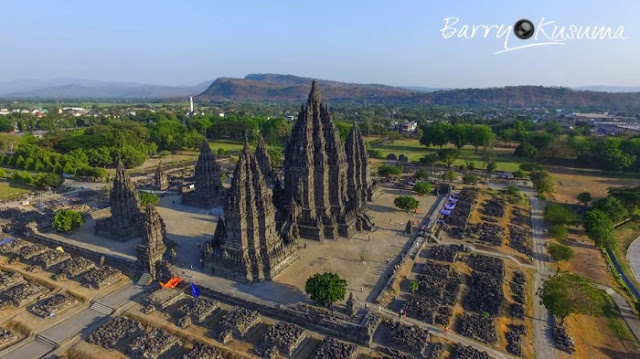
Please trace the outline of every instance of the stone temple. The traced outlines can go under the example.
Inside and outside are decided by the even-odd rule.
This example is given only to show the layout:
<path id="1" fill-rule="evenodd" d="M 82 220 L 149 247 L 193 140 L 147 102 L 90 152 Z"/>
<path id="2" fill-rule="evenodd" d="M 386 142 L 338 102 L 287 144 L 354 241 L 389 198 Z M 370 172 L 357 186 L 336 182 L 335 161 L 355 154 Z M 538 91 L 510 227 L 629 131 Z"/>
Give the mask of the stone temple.
<path id="1" fill-rule="evenodd" d="M 295 259 L 295 242 L 285 241 L 277 228 L 275 217 L 276 212 L 271 193 L 262 174 L 258 161 L 246 142 L 235 168 L 230 192 L 225 203 L 224 218 L 219 219 L 213 239 L 204 246 L 202 257 L 205 270 L 218 275 L 245 282 L 255 282 L 272 279 Z"/>
<path id="2" fill-rule="evenodd" d="M 205 208 L 210 208 L 223 202 L 226 194 L 221 178 L 222 174 L 222 170 L 215 157 L 208 143 L 205 138 L 202 144 L 198 160 L 195 167 L 195 190 L 183 193 L 182 200 L 184 204 Z"/>
<path id="3" fill-rule="evenodd" d="M 278 198 L 279 209 L 290 212 L 292 206 L 288 204 L 294 202 L 298 206 L 296 220 L 300 235 L 305 238 L 320 240 L 327 238 L 335 239 L 339 236 L 350 238 L 356 230 L 356 218 L 361 209 L 347 206 L 349 199 L 347 177 L 348 164 L 344 146 L 342 144 L 328 108 L 322 102 L 317 82 L 313 81 L 307 104 L 301 108 L 285 150 L 284 169 L 284 198 Z"/>
<path id="4" fill-rule="evenodd" d="M 153 206 L 146 206 L 145 215 L 143 225 L 143 234 L 141 243 L 136 247 L 138 264 L 144 271 L 149 273 L 154 280 L 156 277 L 156 269 L 157 263 L 161 262 L 166 251 L 166 230 L 164 222 Z"/>
<path id="5" fill-rule="evenodd" d="M 355 122 L 347 138 L 346 145 L 346 152 L 348 165 L 347 174 L 347 191 L 349 198 L 349 208 L 356 212 L 356 230 L 373 230 L 373 225 L 366 213 L 368 211 L 367 200 L 372 189 L 369 178 L 368 155 L 363 138 Z"/>
<path id="6" fill-rule="evenodd" d="M 161 161 L 158 165 L 158 166 L 154 175 L 154 183 L 155 187 L 159 190 L 166 190 L 168 187 L 168 181 L 167 174 L 164 169 L 164 168 Z"/>
<path id="7" fill-rule="evenodd" d="M 272 167 L 268 150 L 263 137 L 259 134 L 255 155 L 258 162 L 263 175 L 268 183 L 272 183 L 274 181 L 276 174 Z"/>
<path id="8" fill-rule="evenodd" d="M 139 208 L 140 204 L 136 189 L 121 161 L 119 160 L 114 181 L 110 196 L 110 205 L 111 217 L 97 221 L 94 228 L 96 234 L 119 241 L 125 241 L 140 236 L 142 215 Z"/>

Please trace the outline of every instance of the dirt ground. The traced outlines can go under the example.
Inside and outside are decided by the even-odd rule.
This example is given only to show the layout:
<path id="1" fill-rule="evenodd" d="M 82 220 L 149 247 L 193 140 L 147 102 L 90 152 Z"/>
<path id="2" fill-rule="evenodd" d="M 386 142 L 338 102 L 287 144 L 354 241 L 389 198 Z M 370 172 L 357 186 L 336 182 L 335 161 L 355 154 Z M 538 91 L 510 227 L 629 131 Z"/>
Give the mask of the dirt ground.
<path id="1" fill-rule="evenodd" d="M 378 228 L 373 232 L 364 232 L 356 233 L 352 239 L 326 240 L 322 242 L 304 239 L 300 241 L 303 247 L 298 253 L 300 259 L 286 269 L 276 278 L 277 282 L 297 287 L 304 291 L 305 281 L 314 274 L 331 271 L 346 279 L 348 284 L 347 291 L 352 292 L 358 303 L 374 300 L 382 286 L 386 283 L 387 278 L 385 274 L 395 258 L 407 244 L 408 236 L 403 233 L 408 220 L 419 223 L 423 218 L 435 201 L 435 196 L 415 196 L 420 203 L 418 214 L 402 212 L 396 209 L 393 202 L 396 197 L 402 195 L 416 195 L 412 192 L 398 189 L 382 188 L 383 193 L 369 207 L 369 215 Z"/>
<path id="2" fill-rule="evenodd" d="M 546 166 L 556 181 L 556 186 L 555 201 L 559 203 L 568 203 L 573 204 L 578 203 L 576 198 L 579 193 L 586 191 L 591 192 L 594 201 L 606 196 L 608 187 L 637 186 L 640 184 L 640 177 L 620 174 L 608 174 L 601 171 L 585 169 L 554 166 Z"/>

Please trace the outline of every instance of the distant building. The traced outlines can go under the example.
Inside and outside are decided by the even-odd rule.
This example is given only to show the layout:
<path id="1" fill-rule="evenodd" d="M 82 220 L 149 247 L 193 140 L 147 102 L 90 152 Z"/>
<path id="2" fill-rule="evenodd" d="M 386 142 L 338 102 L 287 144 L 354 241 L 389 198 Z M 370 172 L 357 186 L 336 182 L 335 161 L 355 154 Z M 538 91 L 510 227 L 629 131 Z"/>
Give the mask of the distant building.
<path id="1" fill-rule="evenodd" d="M 297 119 L 297 117 L 292 115 L 288 115 L 287 117 L 286 115 L 286 119 L 289 121 L 296 121 Z"/>
<path id="2" fill-rule="evenodd" d="M 413 121 L 404 121 L 401 126 L 401 131 L 403 132 L 412 133 L 417 131 L 418 126 L 417 122 Z"/>

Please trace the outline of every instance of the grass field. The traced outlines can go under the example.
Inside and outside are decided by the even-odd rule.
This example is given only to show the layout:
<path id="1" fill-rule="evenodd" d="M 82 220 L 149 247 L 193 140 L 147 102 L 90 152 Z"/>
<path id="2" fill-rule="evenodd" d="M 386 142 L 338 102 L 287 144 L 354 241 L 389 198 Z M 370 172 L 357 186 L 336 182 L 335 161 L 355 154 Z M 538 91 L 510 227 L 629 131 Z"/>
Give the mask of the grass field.
<path id="1" fill-rule="evenodd" d="M 15 198 L 30 192 L 34 189 L 30 187 L 22 184 L 2 180 L 0 183 L 0 199 L 6 199 Z"/>
<path id="2" fill-rule="evenodd" d="M 437 151 L 441 147 L 433 147 L 427 148 L 419 143 L 419 139 L 404 139 L 395 141 L 391 144 L 381 144 L 372 146 L 371 148 L 380 150 L 384 157 L 391 153 L 398 155 L 403 154 L 408 157 L 410 161 L 418 161 L 428 153 Z M 495 148 L 497 155 L 495 159 L 498 171 L 514 171 L 519 168 L 519 164 L 527 161 L 513 155 L 513 148 Z M 480 148 L 477 154 L 472 146 L 466 146 L 461 149 L 461 155 L 454 163 L 455 166 L 464 165 L 466 160 L 473 162 L 477 168 L 483 168 L 487 165 L 482 158 Z M 371 142 L 380 138 L 370 137 L 365 139 L 366 142 Z M 451 145 L 446 145 L 441 148 L 456 148 Z"/>

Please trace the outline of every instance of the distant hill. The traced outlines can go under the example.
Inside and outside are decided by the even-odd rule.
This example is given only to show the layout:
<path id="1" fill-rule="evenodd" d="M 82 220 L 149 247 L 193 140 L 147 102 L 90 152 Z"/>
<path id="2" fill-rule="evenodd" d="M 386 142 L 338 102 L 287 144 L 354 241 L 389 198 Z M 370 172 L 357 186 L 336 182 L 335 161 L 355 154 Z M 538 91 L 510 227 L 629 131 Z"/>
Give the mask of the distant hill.
<path id="1" fill-rule="evenodd" d="M 426 88 L 405 88 L 376 84 L 363 84 L 345 83 L 334 81 L 318 80 L 323 98 L 332 103 L 341 103 L 346 102 L 375 104 L 465 106 L 469 107 L 488 106 L 529 107 L 540 106 L 570 109 L 575 108 L 599 108 L 615 110 L 631 110 L 640 112 L 640 92 L 619 93 L 588 91 L 582 91 L 561 87 L 525 86 L 511 86 L 498 88 L 434 90 L 427 92 Z M 196 97 L 200 101 L 207 102 L 232 101 L 301 103 L 306 99 L 312 79 L 290 75 L 266 74 L 252 74 L 242 78 L 218 78 L 202 93 Z"/>
<path id="2" fill-rule="evenodd" d="M 584 86 L 573 88 L 579 90 L 587 91 L 608 92 L 640 92 L 640 87 L 634 86 L 616 86 L 598 85 L 593 86 Z"/>
<path id="3" fill-rule="evenodd" d="M 121 98 L 140 99 L 157 99 L 175 97 L 184 97 L 202 92 L 210 84 L 210 80 L 193 86 L 171 86 L 130 83 L 107 82 L 72 79 L 57 79 L 50 82 L 26 80 L 0 83 L 0 98 L 46 99 L 117 99 Z"/>

